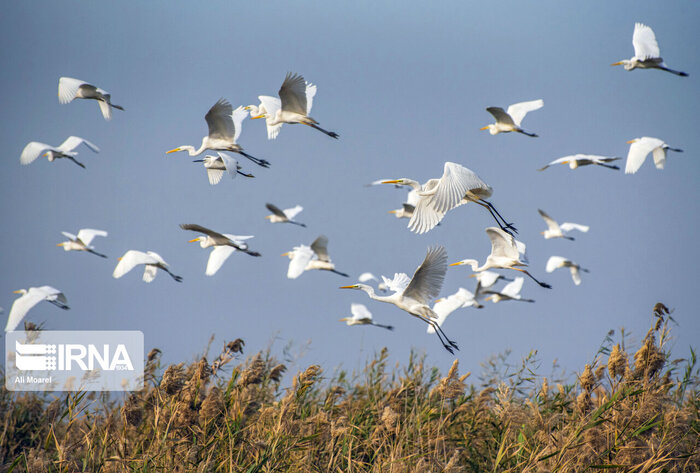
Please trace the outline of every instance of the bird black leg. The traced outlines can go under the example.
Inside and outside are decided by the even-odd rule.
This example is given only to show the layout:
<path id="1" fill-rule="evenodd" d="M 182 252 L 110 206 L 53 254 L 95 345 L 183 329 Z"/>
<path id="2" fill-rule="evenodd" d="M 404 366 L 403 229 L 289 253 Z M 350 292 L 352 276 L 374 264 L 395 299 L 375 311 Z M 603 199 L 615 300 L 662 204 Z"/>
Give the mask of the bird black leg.
<path id="1" fill-rule="evenodd" d="M 477 203 L 485 207 L 491 214 L 501 229 L 513 236 L 513 232 L 517 234 L 518 232 L 516 228 L 512 224 L 507 222 L 500 214 L 495 207 L 490 202 L 480 199 Z"/>
<path id="2" fill-rule="evenodd" d="M 69 306 L 60 302 L 56 300 L 49 300 L 47 301 L 58 307 L 64 310 L 68 310 L 69 308 Z"/>
<path id="3" fill-rule="evenodd" d="M 288 219 L 288 223 L 289 223 L 293 224 L 298 225 L 305 228 L 307 226 L 303 223 L 297 222 L 289 220 Z"/>
<path id="4" fill-rule="evenodd" d="M 326 130 L 314 124 L 307 124 L 310 126 L 314 128 L 335 139 L 339 139 L 339 134 L 335 132 L 329 131 Z"/>
<path id="5" fill-rule="evenodd" d="M 530 133 L 525 131 L 521 129 L 519 129 L 515 131 L 517 131 L 520 133 L 530 137 L 538 137 L 538 135 L 534 133 Z"/>
<path id="6" fill-rule="evenodd" d="M 76 164 L 84 169 L 86 168 L 85 165 L 78 161 L 74 158 L 71 156 L 65 156 L 67 157 Z"/>
<path id="7" fill-rule="evenodd" d="M 165 268 L 163 268 L 166 272 L 168 274 L 177 282 L 182 282 L 182 280 L 183 278 L 174 274 L 167 269 Z"/>
<path id="8" fill-rule="evenodd" d="M 252 178 L 256 177 L 254 175 L 241 172 L 240 170 L 237 170 L 237 173 L 246 177 Z"/>
<path id="9" fill-rule="evenodd" d="M 679 76 L 686 77 L 688 76 L 688 74 L 684 72 L 674 70 L 666 67 L 660 66 L 659 67 L 660 69 L 674 74 Z"/>
<path id="10" fill-rule="evenodd" d="M 386 329 L 392 331 L 394 330 L 394 327 L 390 325 L 386 325 L 375 323 L 371 323 L 372 326 L 374 326 Z"/>
<path id="11" fill-rule="evenodd" d="M 575 238 L 568 236 L 564 236 L 562 237 L 568 240 L 573 241 L 575 240 Z"/>
<path id="12" fill-rule="evenodd" d="M 107 258 L 107 256 L 103 254 L 102 254 L 90 249 L 87 249 L 88 252 L 92 254 L 96 255 L 103 258 Z"/>
<path id="13" fill-rule="evenodd" d="M 349 277 L 349 275 L 345 273 L 337 271 L 338 270 L 333 269 L 329 271 L 344 277 Z"/>
<path id="14" fill-rule="evenodd" d="M 669 147 L 669 148 L 666 149 L 676 152 L 683 152 L 683 150 L 682 149 L 674 148 Z"/>
<path id="15" fill-rule="evenodd" d="M 610 169 L 618 170 L 620 169 L 618 166 L 605 164 L 601 163 L 594 163 Z"/>
<path id="16" fill-rule="evenodd" d="M 271 164 L 267 161 L 262 159 L 256 158 L 242 151 L 238 151 L 238 153 L 249 159 L 260 166 L 265 167 L 269 167 L 270 165 Z"/>
<path id="17" fill-rule="evenodd" d="M 512 269 L 522 272 L 529 276 L 531 278 L 538 284 L 542 287 L 551 289 L 553 287 L 547 283 L 539 281 L 526 270 L 518 268 L 513 267 Z"/>

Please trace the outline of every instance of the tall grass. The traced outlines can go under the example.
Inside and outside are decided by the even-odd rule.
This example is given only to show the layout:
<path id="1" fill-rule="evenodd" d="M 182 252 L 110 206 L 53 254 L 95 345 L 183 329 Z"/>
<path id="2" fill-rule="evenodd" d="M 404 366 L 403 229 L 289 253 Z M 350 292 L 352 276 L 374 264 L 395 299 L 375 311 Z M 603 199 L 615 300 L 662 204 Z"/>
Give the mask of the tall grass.
<path id="1" fill-rule="evenodd" d="M 700 404 L 695 353 L 687 360 L 671 360 L 667 351 L 670 327 L 668 310 L 657 303 L 651 328 L 634 354 L 627 354 L 625 345 L 607 337 L 596 356 L 570 384 L 543 379 L 534 372 L 534 357 L 528 356 L 517 369 L 503 370 L 503 364 L 493 359 L 479 384 L 468 384 L 469 373 L 460 376 L 457 360 L 445 376 L 425 367 L 423 359 L 413 354 L 404 368 L 387 369 L 387 350 L 383 350 L 352 380 L 343 372 L 327 380 L 316 364 L 297 374 L 290 388 L 281 390 L 280 380 L 285 368 L 267 352 L 242 360 L 242 339 L 228 344 L 215 361 L 172 365 L 161 371 L 159 350 L 149 353 L 146 368 L 146 388 L 118 402 L 98 393 L 73 393 L 52 399 L 35 394 L 18 394 L 3 390 L 0 396 L 0 462 L 2 471 L 101 472 L 288 472 L 576 472 L 601 470 L 627 472 L 700 472 Z"/>

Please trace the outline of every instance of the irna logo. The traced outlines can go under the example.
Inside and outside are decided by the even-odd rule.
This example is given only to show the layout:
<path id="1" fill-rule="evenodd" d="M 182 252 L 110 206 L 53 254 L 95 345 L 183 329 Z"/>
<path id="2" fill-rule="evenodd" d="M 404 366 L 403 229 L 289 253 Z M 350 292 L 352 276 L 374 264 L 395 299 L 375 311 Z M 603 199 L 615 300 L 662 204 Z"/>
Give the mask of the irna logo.
<path id="1" fill-rule="evenodd" d="M 93 344 L 35 344 L 31 343 L 25 344 L 15 341 L 16 357 L 15 361 L 17 368 L 21 370 L 62 371 L 69 371 L 75 369 L 80 369 L 85 371 L 99 369 L 109 371 L 133 371 L 134 367 L 124 344 L 118 344 L 113 347 L 108 344 L 103 344 L 99 347 Z"/>

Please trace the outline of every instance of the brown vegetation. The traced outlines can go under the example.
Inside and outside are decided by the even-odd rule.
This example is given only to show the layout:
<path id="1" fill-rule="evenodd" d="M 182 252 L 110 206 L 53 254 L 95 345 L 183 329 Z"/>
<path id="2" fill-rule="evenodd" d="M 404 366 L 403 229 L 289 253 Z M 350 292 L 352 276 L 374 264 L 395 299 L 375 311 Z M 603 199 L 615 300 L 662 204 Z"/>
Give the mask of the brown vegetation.
<path id="1" fill-rule="evenodd" d="M 75 393 L 51 399 L 34 394 L 3 392 L 0 397 L 0 462 L 2 471 L 111 472 L 131 471 L 198 472 L 478 472 L 572 472 L 601 470 L 627 472 L 700 472 L 700 404 L 694 351 L 689 360 L 671 360 L 666 350 L 669 334 L 669 316 L 665 306 L 657 304 L 653 324 L 637 351 L 630 357 L 623 346 L 607 338 L 597 357 L 570 384 L 539 378 L 532 372 L 533 358 L 528 356 L 518 371 L 496 375 L 499 366 L 479 385 L 465 383 L 470 373 L 460 376 L 456 360 L 445 377 L 425 367 L 422 360 L 413 355 L 405 368 L 387 372 L 385 349 L 353 381 L 343 374 L 324 380 L 320 366 L 311 366 L 294 377 L 292 387 L 280 392 L 280 379 L 286 367 L 262 352 L 233 368 L 229 377 L 227 364 L 241 356 L 242 340 L 229 343 L 212 365 L 205 358 L 189 365 L 171 365 L 160 374 L 158 350 L 150 352 L 147 362 L 145 389 L 118 402 L 98 393 Z"/>

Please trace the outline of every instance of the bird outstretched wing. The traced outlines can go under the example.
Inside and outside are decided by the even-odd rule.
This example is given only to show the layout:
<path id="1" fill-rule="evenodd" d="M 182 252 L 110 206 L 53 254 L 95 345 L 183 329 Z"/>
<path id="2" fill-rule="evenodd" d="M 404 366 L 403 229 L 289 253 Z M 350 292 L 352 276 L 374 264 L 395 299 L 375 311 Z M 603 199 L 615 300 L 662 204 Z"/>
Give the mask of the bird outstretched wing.
<path id="1" fill-rule="evenodd" d="M 364 319 L 372 320 L 372 315 L 371 313 L 364 304 L 356 303 L 351 303 L 351 314 L 353 315 L 353 319 L 359 320 Z"/>
<path id="2" fill-rule="evenodd" d="M 560 228 L 560 227 L 557 222 L 553 219 L 541 209 L 538 209 L 538 211 L 541 216 L 544 220 L 549 230 L 555 231 Z"/>
<path id="3" fill-rule="evenodd" d="M 540 99 L 532 101 L 522 102 L 510 105 L 507 110 L 507 114 L 511 117 L 516 126 L 520 126 L 522 121 L 527 113 L 532 111 L 537 110 L 543 107 L 543 100 Z"/>
<path id="4" fill-rule="evenodd" d="M 660 50 L 653 30 L 648 26 L 641 23 L 636 23 L 635 26 L 633 36 L 633 45 L 635 53 L 635 57 L 641 60 L 651 59 L 660 57 Z"/>
<path id="5" fill-rule="evenodd" d="M 71 102 L 75 98 L 77 93 L 79 89 L 82 85 L 88 85 L 86 82 L 78 79 L 67 77 L 62 77 L 59 79 L 58 92 L 58 99 L 61 104 L 65 104 Z"/>
<path id="6" fill-rule="evenodd" d="M 275 215 L 279 217 L 284 219 L 288 218 L 284 211 L 283 211 L 279 208 L 273 204 L 269 203 L 266 203 L 265 205 L 267 209 Z"/>
<path id="7" fill-rule="evenodd" d="M 31 142 L 26 145 L 21 154 L 20 159 L 20 164 L 25 165 L 30 164 L 40 156 L 44 150 L 53 149 L 50 145 L 38 142 Z"/>
<path id="8" fill-rule="evenodd" d="M 403 296 L 413 299 L 426 304 L 437 296 L 441 290 L 447 268 L 447 253 L 443 246 L 439 246 L 429 249 L 423 263 L 418 267 L 409 284 L 404 291 Z"/>
<path id="9" fill-rule="evenodd" d="M 287 219 L 291 220 L 303 210 L 303 207 L 299 205 L 294 206 L 296 207 L 285 209 L 283 211 L 284 216 L 285 215 Z"/>
<path id="10" fill-rule="evenodd" d="M 498 122 L 511 125 L 515 125 L 514 121 L 509 114 L 504 111 L 501 107 L 489 107 L 485 109 L 496 119 L 497 123 Z"/>
<path id="11" fill-rule="evenodd" d="M 520 254 L 514 238 L 503 230 L 495 227 L 489 227 L 485 230 L 492 243 L 491 255 L 497 257 L 504 257 L 514 259 L 519 259 Z"/>
<path id="12" fill-rule="evenodd" d="M 80 144 L 84 144 L 93 151 L 97 153 L 100 151 L 98 147 L 92 143 L 80 137 L 74 136 L 69 136 L 63 143 L 57 147 L 57 151 L 58 150 L 65 153 L 70 152 L 77 148 Z"/>
<path id="13" fill-rule="evenodd" d="M 81 242 L 87 246 L 89 246 L 91 242 L 95 236 L 106 237 L 108 236 L 108 232 L 102 230 L 90 229 L 80 229 L 78 233 L 77 237 Z"/>
<path id="14" fill-rule="evenodd" d="M 195 224 L 180 224 L 180 228 L 184 230 L 188 230 L 202 233 L 207 235 L 213 238 L 220 238 L 225 240 L 227 239 L 224 235 L 202 226 Z"/>
<path id="15" fill-rule="evenodd" d="M 235 250 L 235 248 L 230 246 L 225 246 L 215 246 L 210 254 L 205 272 L 205 275 L 212 276 L 220 269 L 223 264 L 228 258 Z"/>
<path id="16" fill-rule="evenodd" d="M 239 106 L 232 112 L 231 116 L 233 124 L 234 131 L 233 138 L 234 143 L 237 142 L 242 130 L 242 124 L 243 120 L 247 117 L 249 112 L 245 110 L 243 106 Z"/>
<path id="17" fill-rule="evenodd" d="M 313 257 L 314 252 L 309 246 L 301 245 L 294 248 L 293 255 L 288 267 L 287 277 L 290 279 L 295 279 L 302 274 Z"/>
<path id="18" fill-rule="evenodd" d="M 212 106 L 205 116 L 205 119 L 208 125 L 209 137 L 213 139 L 218 139 L 233 140 L 235 132 L 232 116 L 233 109 L 230 103 L 226 99 L 221 98 Z"/>
<path id="19" fill-rule="evenodd" d="M 311 244 L 311 248 L 316 255 L 319 260 L 329 262 L 330 260 L 327 249 L 328 243 L 328 239 L 325 235 L 321 235 Z"/>
<path id="20" fill-rule="evenodd" d="M 286 76 L 284 81 L 278 93 L 281 100 L 281 108 L 285 111 L 297 113 L 305 116 L 307 113 L 306 83 L 302 75 L 289 72 Z"/>

